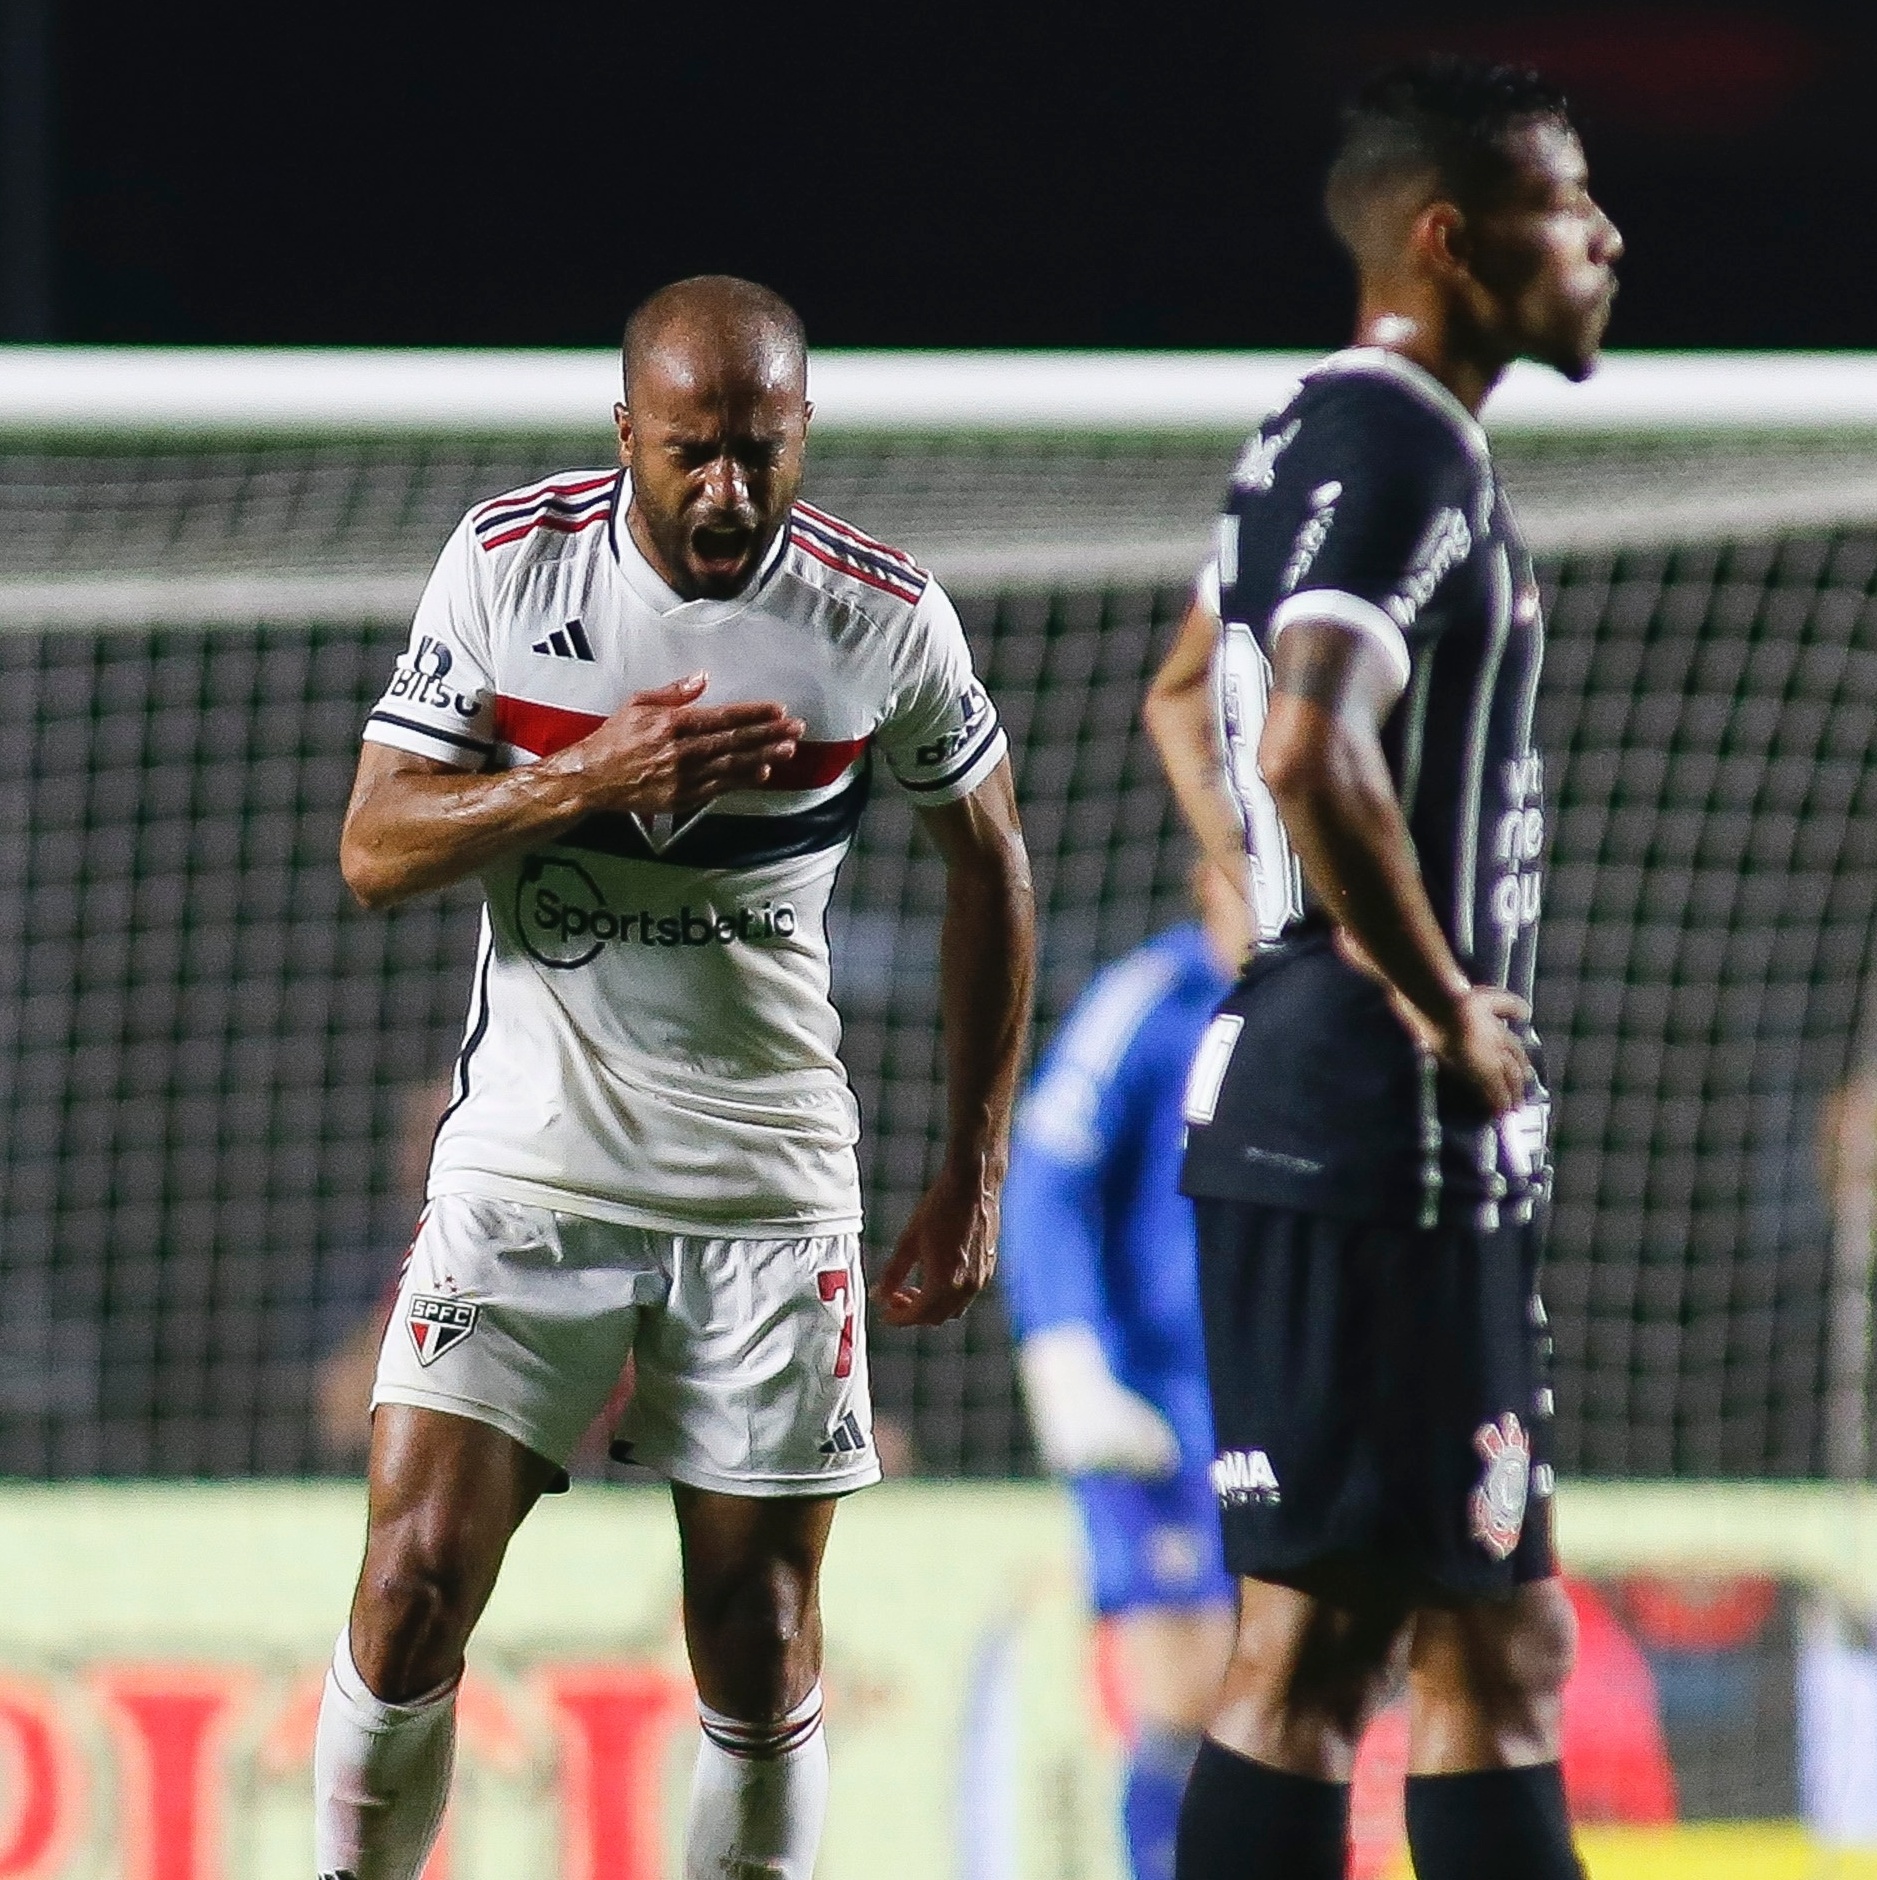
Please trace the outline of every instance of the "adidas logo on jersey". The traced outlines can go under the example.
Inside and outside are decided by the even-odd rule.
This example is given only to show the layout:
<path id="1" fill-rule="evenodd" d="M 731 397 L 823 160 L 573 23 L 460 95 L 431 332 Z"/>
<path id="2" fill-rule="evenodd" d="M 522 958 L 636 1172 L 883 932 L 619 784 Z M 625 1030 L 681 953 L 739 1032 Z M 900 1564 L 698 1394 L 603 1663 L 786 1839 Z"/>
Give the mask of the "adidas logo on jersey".
<path id="1" fill-rule="evenodd" d="M 569 620 L 564 628 L 553 630 L 541 640 L 533 643 L 531 649 L 535 653 L 551 657 L 593 663 L 596 658 L 581 621 L 577 617 Z"/>
<path id="2" fill-rule="evenodd" d="M 1277 1505 L 1281 1499 L 1279 1484 L 1270 1460 L 1262 1449 L 1225 1451 L 1210 1466 L 1211 1485 L 1220 1504 L 1225 1507 L 1241 1507 L 1249 1505 Z"/>
<path id="3" fill-rule="evenodd" d="M 867 1441 L 854 1414 L 850 1409 L 835 1427 L 829 1439 L 820 1445 L 820 1453 L 825 1456 L 859 1454 L 867 1449 Z"/>

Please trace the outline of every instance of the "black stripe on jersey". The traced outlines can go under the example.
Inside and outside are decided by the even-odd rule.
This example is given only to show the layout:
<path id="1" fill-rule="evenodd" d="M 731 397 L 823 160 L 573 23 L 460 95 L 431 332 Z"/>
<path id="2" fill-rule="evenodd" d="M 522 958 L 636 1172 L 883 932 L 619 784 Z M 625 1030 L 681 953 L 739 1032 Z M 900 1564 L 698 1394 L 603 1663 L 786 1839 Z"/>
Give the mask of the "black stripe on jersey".
<path id="1" fill-rule="evenodd" d="M 614 477 L 609 502 L 606 529 L 607 538 L 615 560 L 619 560 L 618 529 L 621 499 L 629 480 L 623 473 Z"/>
<path id="2" fill-rule="evenodd" d="M 941 776 L 927 779 L 898 779 L 904 789 L 915 793 L 927 793 L 948 788 L 968 772 L 981 758 L 999 733 L 1000 722 L 994 709 L 990 713 L 985 731 L 962 757 Z"/>
<path id="3" fill-rule="evenodd" d="M 770 817 L 714 813 L 702 816 L 661 850 L 652 846 L 638 822 L 629 815 L 599 814 L 587 818 L 558 840 L 558 844 L 621 858 L 693 868 L 752 868 L 839 847 L 852 839 L 869 793 L 870 775 L 865 769 L 838 794 L 809 808 Z"/>
<path id="4" fill-rule="evenodd" d="M 494 954 L 493 932 L 485 912 L 481 941 L 480 969 L 476 976 L 475 1019 L 459 1052 L 454 1075 L 456 1093 L 438 1121 L 433 1143 L 445 1124 L 468 1098 L 471 1061 L 487 1032 L 490 1016 L 488 981 Z"/>
<path id="5" fill-rule="evenodd" d="M 470 738 L 444 730 L 382 710 L 378 709 L 369 714 L 368 723 L 385 723 L 415 732 L 438 741 L 486 756 L 494 751 L 494 743 Z"/>
<path id="6" fill-rule="evenodd" d="M 586 661 L 594 661 L 595 655 L 582 621 L 576 616 L 567 622 L 565 633 L 577 657 Z"/>

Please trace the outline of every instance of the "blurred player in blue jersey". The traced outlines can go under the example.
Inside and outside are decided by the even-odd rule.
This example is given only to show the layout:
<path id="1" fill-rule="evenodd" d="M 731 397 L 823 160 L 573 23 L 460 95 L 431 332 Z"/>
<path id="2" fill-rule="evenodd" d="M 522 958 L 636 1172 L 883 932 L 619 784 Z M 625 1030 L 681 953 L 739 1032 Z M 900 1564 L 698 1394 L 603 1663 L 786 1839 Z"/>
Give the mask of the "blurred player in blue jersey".
<path id="1" fill-rule="evenodd" d="M 1197 865 L 1193 884 L 1202 920 L 1163 933 L 1097 975 L 1063 1023 L 1020 1110 L 1005 1201 L 1000 1268 L 1019 1341 L 1019 1366 L 1044 1463 L 1072 1483 L 1088 1530 L 1096 1607 L 1108 1624 L 1132 1729 L 1125 1804 L 1126 1834 L 1136 1880 L 1169 1880 L 1181 1794 L 1231 1645 L 1233 1581 L 1224 1567 L 1209 1468 L 1213 1453 L 1191 1202 L 1177 1191 L 1182 1142 L 1181 1095 L 1193 1050 L 1243 958 L 1252 932 L 1242 896 L 1207 863 Z"/>

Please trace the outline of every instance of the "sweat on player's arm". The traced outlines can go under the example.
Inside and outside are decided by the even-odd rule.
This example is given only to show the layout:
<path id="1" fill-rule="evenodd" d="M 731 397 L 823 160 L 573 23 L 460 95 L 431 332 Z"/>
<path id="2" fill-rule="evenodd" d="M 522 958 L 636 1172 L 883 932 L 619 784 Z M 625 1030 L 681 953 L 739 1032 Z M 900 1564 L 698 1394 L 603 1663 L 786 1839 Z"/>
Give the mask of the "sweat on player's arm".
<path id="1" fill-rule="evenodd" d="M 1379 734 L 1404 689 L 1398 667 L 1374 639 L 1334 619 L 1313 619 L 1301 609 L 1274 642 L 1272 695 L 1258 747 L 1258 763 L 1311 887 L 1336 922 L 1343 956 L 1377 978 L 1391 994 L 1391 1005 L 1418 1041 L 1473 1085 L 1495 1115 L 1514 1111 L 1524 1101 L 1531 1077 L 1530 1059 L 1510 1027 L 1530 1017 L 1526 1002 L 1503 988 L 1473 985 L 1458 963 L 1430 903 Z"/>
<path id="2" fill-rule="evenodd" d="M 940 945 L 940 992 L 946 1050 L 948 1127 L 946 1154 L 937 1178 L 918 1203 L 873 1291 L 885 1318 L 894 1325 L 934 1325 L 958 1316 L 987 1285 L 995 1267 L 999 1197 L 1009 1157 L 1009 1129 L 1029 1019 L 1034 955 L 1034 898 L 1008 759 L 966 798 L 920 812 L 920 821 L 946 863 L 947 900 Z"/>
<path id="3" fill-rule="evenodd" d="M 594 813 L 656 814 L 689 808 L 731 791 L 756 788 L 793 755 L 805 725 L 769 701 L 703 706 L 709 675 L 698 673 L 631 697 L 589 734 L 535 764 L 493 773 L 466 770 L 451 762 L 383 744 L 364 746 L 342 834 L 340 866 L 361 904 L 377 908 L 449 885 L 513 850 L 558 834 Z"/>

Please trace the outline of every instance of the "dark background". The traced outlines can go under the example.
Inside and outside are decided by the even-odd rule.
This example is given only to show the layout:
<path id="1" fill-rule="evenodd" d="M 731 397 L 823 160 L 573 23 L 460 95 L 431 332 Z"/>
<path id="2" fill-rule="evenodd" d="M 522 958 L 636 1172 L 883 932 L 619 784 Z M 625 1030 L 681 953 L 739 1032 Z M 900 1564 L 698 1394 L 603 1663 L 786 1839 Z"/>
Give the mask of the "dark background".
<path id="1" fill-rule="evenodd" d="M 31 164 L 20 57 L 40 16 L 51 50 L 48 265 L 40 292 L 13 296 L 12 330 L 70 341 L 583 345 L 610 342 L 631 302 L 664 279 L 713 268 L 759 276 L 795 299 L 821 345 L 1328 346 L 1342 337 L 1349 293 L 1314 200 L 1337 97 L 1354 73 L 1392 52 L 1447 45 L 1537 61 L 1574 95 L 1600 195 L 1631 242 L 1614 342 L 1630 346 L 1872 345 L 1877 10 L 1867 6 L 1218 5 L 798 8 L 332 0 L 297 8 L 247 0 L 0 0 L 13 13 L 10 165 Z"/>

